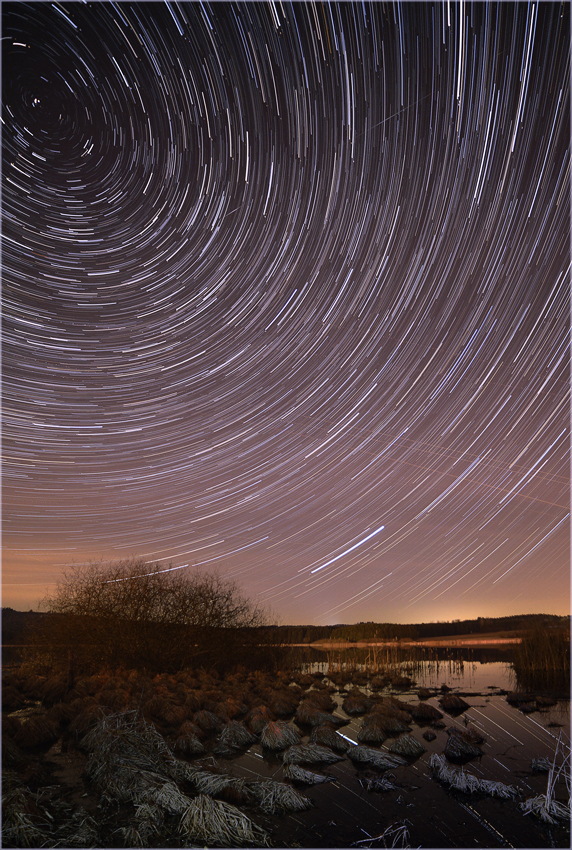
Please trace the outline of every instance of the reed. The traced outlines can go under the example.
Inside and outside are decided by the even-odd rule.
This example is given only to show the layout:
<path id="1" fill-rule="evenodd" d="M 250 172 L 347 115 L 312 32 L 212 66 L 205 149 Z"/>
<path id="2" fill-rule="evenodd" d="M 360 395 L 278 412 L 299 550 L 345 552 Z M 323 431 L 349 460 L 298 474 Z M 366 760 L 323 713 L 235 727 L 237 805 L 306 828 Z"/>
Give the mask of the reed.
<path id="1" fill-rule="evenodd" d="M 513 662 L 519 688 L 523 690 L 541 690 L 564 691 L 569 694 L 570 686 L 570 635 L 567 630 L 538 628 L 528 632 L 516 647 Z"/>
<path id="2" fill-rule="evenodd" d="M 570 820 L 571 814 L 571 749 L 569 744 L 564 744 L 560 734 L 556 743 L 554 756 L 548 772 L 546 792 L 533 798 L 529 798 L 519 806 L 525 814 L 533 814 L 548 824 L 554 824 L 557 819 Z M 563 779 L 567 794 L 567 800 L 563 803 L 555 797 L 557 783 Z"/>

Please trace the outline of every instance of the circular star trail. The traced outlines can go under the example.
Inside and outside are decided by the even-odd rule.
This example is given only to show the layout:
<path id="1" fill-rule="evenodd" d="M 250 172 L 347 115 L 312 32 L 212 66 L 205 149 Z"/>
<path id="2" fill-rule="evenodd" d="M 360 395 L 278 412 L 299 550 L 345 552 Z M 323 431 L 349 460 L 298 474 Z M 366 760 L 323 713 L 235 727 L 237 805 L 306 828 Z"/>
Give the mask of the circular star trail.
<path id="1" fill-rule="evenodd" d="M 567 613 L 569 521 L 569 6 L 565 4 L 202 3 L 17 3 L 3 7 L 4 473 L 5 604 L 30 607 L 66 564 L 139 555 L 167 567 L 189 565 L 229 575 L 288 622 L 407 621 L 541 611 Z"/>

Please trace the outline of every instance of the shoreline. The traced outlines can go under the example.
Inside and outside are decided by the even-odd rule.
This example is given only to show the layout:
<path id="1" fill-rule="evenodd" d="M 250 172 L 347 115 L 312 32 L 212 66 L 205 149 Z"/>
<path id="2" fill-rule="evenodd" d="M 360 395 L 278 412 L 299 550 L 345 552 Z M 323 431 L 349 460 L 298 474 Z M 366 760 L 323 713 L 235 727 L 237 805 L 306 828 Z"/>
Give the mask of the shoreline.
<path id="1" fill-rule="evenodd" d="M 326 650 L 345 649 L 365 649 L 375 647 L 390 647 L 407 648 L 419 646 L 424 647 L 489 647 L 511 645 L 520 643 L 523 638 L 517 637 L 495 638 L 463 637 L 459 638 L 443 638 L 419 640 L 377 641 L 358 641 L 354 642 L 346 641 L 318 641 L 307 644 L 288 644 L 292 646 L 303 646 Z"/>

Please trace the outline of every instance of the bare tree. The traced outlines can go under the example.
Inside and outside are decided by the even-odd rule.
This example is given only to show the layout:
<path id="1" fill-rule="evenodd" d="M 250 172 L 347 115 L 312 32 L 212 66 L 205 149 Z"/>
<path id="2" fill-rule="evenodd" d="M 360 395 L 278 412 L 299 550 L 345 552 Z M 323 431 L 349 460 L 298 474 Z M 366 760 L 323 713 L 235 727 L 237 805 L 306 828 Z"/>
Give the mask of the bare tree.
<path id="1" fill-rule="evenodd" d="M 172 670 L 187 667 L 227 667 L 247 662 L 265 640 L 266 614 L 256 603 L 244 597 L 235 583 L 214 573 L 201 573 L 161 567 L 138 559 L 107 564 L 94 564 L 87 567 L 75 566 L 66 572 L 53 593 L 42 602 L 42 607 L 52 614 L 34 640 L 50 654 L 52 664 L 73 657 L 75 669 L 101 667 L 145 668 L 149 670 Z"/>

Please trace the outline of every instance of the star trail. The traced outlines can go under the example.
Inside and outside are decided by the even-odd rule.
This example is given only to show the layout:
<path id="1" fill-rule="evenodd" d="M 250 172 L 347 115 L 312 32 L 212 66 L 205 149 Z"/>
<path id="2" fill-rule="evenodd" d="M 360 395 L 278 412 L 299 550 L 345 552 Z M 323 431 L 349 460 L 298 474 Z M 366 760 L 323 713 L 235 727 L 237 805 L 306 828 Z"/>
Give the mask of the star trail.
<path id="1" fill-rule="evenodd" d="M 3 3 L 3 605 L 33 608 L 68 565 L 140 556 L 165 568 L 190 566 L 232 577 L 285 623 L 400 622 L 531 613 L 569 613 L 569 516 L 570 6 L 563 3 Z"/>

